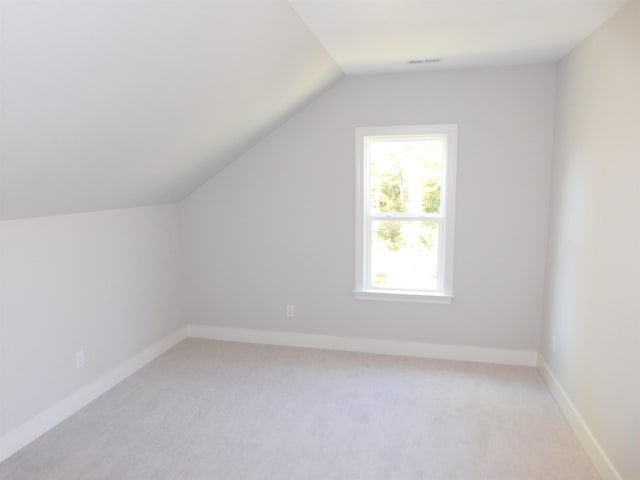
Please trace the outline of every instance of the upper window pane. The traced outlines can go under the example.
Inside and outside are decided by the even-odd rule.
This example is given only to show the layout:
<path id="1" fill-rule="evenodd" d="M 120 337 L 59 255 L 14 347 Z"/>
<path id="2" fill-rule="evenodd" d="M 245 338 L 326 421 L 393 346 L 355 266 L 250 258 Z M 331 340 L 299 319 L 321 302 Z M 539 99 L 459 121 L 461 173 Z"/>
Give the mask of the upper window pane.
<path id="1" fill-rule="evenodd" d="M 411 214 L 436 214 L 441 212 L 441 189 L 443 160 L 445 151 L 445 139 L 437 136 L 416 136 L 412 138 L 388 139 L 373 137 L 368 138 L 370 201 L 370 213 Z"/>

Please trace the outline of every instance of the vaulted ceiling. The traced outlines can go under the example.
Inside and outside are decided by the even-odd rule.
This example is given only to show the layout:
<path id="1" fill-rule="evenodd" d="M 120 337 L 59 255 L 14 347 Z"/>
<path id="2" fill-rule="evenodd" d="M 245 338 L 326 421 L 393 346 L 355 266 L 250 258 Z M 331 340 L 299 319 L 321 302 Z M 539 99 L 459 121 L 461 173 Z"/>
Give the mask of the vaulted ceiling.
<path id="1" fill-rule="evenodd" d="M 148 0 L 0 0 L 0 220 L 172 202 L 181 200 L 345 73 L 352 74 L 555 61 L 615 12 L 627 0 Z M 408 63 L 408 60 L 441 59 L 440 63 Z"/>

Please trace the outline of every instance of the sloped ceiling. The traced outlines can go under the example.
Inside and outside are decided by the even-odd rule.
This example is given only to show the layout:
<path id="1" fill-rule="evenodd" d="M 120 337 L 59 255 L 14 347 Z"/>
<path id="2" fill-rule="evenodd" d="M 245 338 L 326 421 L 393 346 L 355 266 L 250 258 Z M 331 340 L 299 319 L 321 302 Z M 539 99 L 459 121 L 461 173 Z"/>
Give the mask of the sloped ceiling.
<path id="1" fill-rule="evenodd" d="M 0 5 L 1 50 L 0 187 L 0 218 L 7 219 L 174 202 L 184 198 L 291 113 L 343 74 L 286 0 L 89 0 L 3 1 Z"/>

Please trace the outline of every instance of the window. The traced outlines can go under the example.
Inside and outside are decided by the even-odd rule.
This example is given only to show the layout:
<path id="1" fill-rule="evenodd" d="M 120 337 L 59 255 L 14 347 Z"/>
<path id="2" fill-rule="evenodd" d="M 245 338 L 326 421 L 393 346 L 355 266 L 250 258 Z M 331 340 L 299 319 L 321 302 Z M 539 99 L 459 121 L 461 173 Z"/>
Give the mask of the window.
<path id="1" fill-rule="evenodd" d="M 452 296 L 452 283 L 457 127 L 453 125 L 428 125 L 422 126 L 356 128 L 357 221 L 356 240 L 356 298 L 435 303 L 450 303 Z"/>

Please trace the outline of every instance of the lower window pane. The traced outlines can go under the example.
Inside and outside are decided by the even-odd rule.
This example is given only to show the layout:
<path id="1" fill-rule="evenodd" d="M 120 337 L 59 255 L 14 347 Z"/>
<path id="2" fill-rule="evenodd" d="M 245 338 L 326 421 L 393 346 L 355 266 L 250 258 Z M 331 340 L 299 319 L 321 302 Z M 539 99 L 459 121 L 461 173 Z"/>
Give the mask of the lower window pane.
<path id="1" fill-rule="evenodd" d="M 373 220 L 371 224 L 371 275 L 370 282 L 373 287 L 393 289 L 420 290 L 434 290 L 437 286 L 438 256 L 438 233 L 439 223 L 434 221 L 399 221 Z"/>

